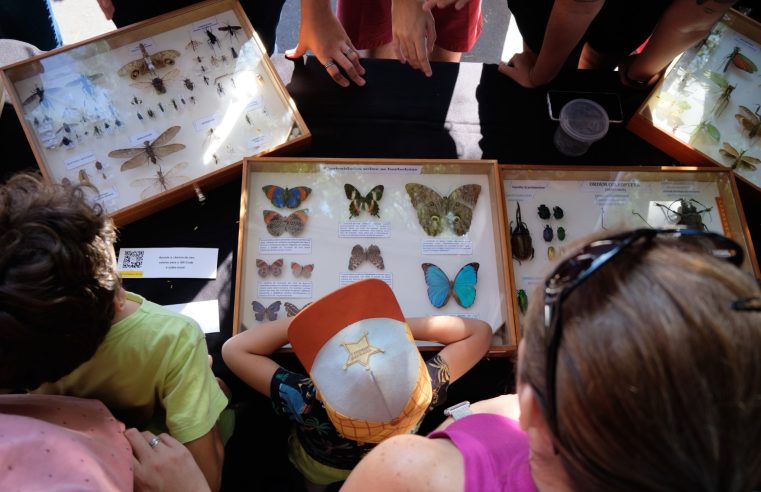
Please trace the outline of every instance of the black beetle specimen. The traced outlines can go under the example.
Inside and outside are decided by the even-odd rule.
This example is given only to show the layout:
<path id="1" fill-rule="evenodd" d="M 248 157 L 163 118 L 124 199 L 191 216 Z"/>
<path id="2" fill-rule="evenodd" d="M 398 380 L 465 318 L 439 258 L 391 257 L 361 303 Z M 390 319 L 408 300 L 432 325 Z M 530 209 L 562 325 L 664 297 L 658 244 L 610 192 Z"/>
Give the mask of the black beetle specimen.
<path id="1" fill-rule="evenodd" d="M 558 206 L 554 206 L 553 209 L 553 217 L 558 220 L 562 219 L 564 215 L 564 212 L 562 208 Z"/>
<path id="2" fill-rule="evenodd" d="M 697 229 L 708 230 L 702 219 L 702 214 L 710 212 L 713 207 L 707 207 L 695 199 L 688 200 L 680 198 L 667 205 L 656 202 L 656 205 L 662 208 L 669 222 L 679 225 L 683 225 L 691 229 Z M 703 209 L 698 209 L 693 203 L 699 205 Z"/>
<path id="3" fill-rule="evenodd" d="M 519 263 L 523 260 L 533 259 L 534 255 L 534 249 L 532 245 L 532 239 L 528 228 L 525 222 L 522 221 L 520 206 L 518 202 L 516 213 L 516 223 L 513 229 L 511 220 L 510 227 L 512 255 Z"/>
<path id="4" fill-rule="evenodd" d="M 548 225 L 546 225 L 543 231 L 543 239 L 547 242 L 548 242 L 552 241 L 553 237 L 553 232 L 552 228 Z"/>
<path id="5" fill-rule="evenodd" d="M 557 236 L 560 241 L 564 241 L 565 237 L 566 237 L 566 233 L 565 229 L 561 226 L 557 228 Z"/>
<path id="6" fill-rule="evenodd" d="M 540 218 L 540 219 L 547 220 L 550 218 L 550 211 L 549 209 L 546 205 L 542 204 L 538 207 L 538 214 Z"/>

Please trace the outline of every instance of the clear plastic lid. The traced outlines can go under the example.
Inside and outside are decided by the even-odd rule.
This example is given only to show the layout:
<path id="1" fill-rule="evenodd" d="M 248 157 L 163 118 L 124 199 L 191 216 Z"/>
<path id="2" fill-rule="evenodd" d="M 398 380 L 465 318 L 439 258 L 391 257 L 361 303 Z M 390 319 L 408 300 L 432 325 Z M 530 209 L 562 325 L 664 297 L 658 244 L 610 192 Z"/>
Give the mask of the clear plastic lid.
<path id="1" fill-rule="evenodd" d="M 609 119 L 605 109 L 595 102 L 587 99 L 574 99 L 566 104 L 561 110 L 560 115 L 560 125 L 567 134 L 577 140 L 587 142 L 593 142 L 598 140 L 605 136 L 608 130 L 609 124 Z"/>

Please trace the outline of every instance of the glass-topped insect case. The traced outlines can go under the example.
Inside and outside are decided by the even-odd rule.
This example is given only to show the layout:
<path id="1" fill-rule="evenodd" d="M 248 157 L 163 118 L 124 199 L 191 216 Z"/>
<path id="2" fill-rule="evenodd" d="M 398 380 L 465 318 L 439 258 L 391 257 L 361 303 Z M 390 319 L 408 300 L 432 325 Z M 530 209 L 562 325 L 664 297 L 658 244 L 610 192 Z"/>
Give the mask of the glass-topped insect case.
<path id="1" fill-rule="evenodd" d="M 238 175 L 243 157 L 266 153 L 289 153 L 308 144 L 310 134 L 237 0 L 213 0 L 136 24 L 90 40 L 43 54 L 3 68 L 2 76 L 44 176 L 53 182 L 90 183 L 98 189 L 95 197 L 120 223 L 126 223 L 193 195 L 195 186 L 212 186 Z"/>
<path id="2" fill-rule="evenodd" d="M 733 174 L 728 170 L 712 168 L 641 167 L 635 168 L 604 168 L 507 166 L 500 166 L 502 189 L 506 206 L 506 221 L 504 225 L 508 235 L 507 245 L 510 257 L 507 282 L 513 293 L 510 312 L 517 316 L 516 323 L 520 324 L 527 305 L 559 257 L 568 252 L 575 240 L 599 231 L 639 228 L 687 227 L 702 228 L 728 236 L 742 245 L 746 253 L 743 268 L 759 277 L 759 269 L 737 192 Z"/>
<path id="3" fill-rule="evenodd" d="M 714 165 L 733 169 L 739 177 L 761 191 L 761 33 L 761 24 L 731 10 L 713 29 L 703 41 L 687 51 L 677 60 L 628 124 L 629 129 L 685 164 Z"/>
<path id="4" fill-rule="evenodd" d="M 246 161 L 243 178 L 234 331 L 254 329 L 262 322 L 294 315 L 307 304 L 344 285 L 365 278 L 380 278 L 391 286 L 406 316 L 451 315 L 477 318 L 488 322 L 494 331 L 493 353 L 506 353 L 516 347 L 505 287 L 502 212 L 495 162 L 484 161 L 381 160 L 260 158 Z"/>

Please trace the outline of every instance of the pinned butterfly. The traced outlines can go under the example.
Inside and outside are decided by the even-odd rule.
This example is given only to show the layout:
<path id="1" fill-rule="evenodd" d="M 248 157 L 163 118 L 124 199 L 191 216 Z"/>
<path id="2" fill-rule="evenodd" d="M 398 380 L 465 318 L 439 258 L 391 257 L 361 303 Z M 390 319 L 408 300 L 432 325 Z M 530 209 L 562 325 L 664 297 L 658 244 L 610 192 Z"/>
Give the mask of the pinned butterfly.
<path id="1" fill-rule="evenodd" d="M 350 201 L 349 208 L 350 218 L 358 217 L 363 209 L 367 211 L 371 216 L 379 217 L 379 202 L 383 196 L 384 186 L 378 185 L 371 189 L 366 195 L 362 195 L 353 185 L 347 183 L 344 186 L 346 196 Z"/>
<path id="2" fill-rule="evenodd" d="M 292 317 L 299 313 L 302 310 L 307 307 L 310 303 L 305 304 L 305 305 L 300 308 L 299 308 L 295 305 L 289 302 L 285 302 L 284 304 L 287 315 L 287 317 Z"/>
<path id="3" fill-rule="evenodd" d="M 303 201 L 305 201 L 311 192 L 311 188 L 305 186 L 301 186 L 293 188 L 281 187 L 273 185 L 263 186 L 262 190 L 274 206 L 280 208 L 289 208 L 294 209 L 300 206 Z"/>
<path id="4" fill-rule="evenodd" d="M 450 297 L 454 297 L 455 301 L 464 308 L 469 308 L 475 302 L 476 294 L 477 274 L 480 264 L 475 262 L 467 264 L 460 269 L 452 282 L 441 268 L 436 265 L 429 263 L 424 263 L 421 265 L 427 286 L 427 295 L 432 305 L 438 309 L 446 305 Z"/>
<path id="5" fill-rule="evenodd" d="M 266 307 L 262 304 L 256 301 L 252 301 L 252 307 L 254 312 L 254 316 L 257 321 L 263 321 L 266 316 L 269 321 L 275 321 L 278 317 L 278 313 L 280 310 L 281 305 L 281 301 L 276 301 Z"/>
<path id="6" fill-rule="evenodd" d="M 314 264 L 302 265 L 296 262 L 291 262 L 291 269 L 294 277 L 310 278 L 312 273 L 314 269 Z"/>
<path id="7" fill-rule="evenodd" d="M 284 262 L 285 261 L 281 258 L 269 264 L 265 261 L 260 259 L 256 259 L 256 266 L 260 277 L 265 278 L 270 275 L 277 277 L 281 275 Z"/>
<path id="8" fill-rule="evenodd" d="M 293 235 L 299 235 L 303 230 L 308 219 L 308 209 L 302 209 L 296 211 L 285 217 L 275 211 L 267 210 L 263 210 L 263 219 L 269 233 L 275 236 L 281 236 L 285 231 Z"/>
<path id="9" fill-rule="evenodd" d="M 380 248 L 376 245 L 371 245 L 366 249 L 357 243 L 352 249 L 348 267 L 350 271 L 356 270 L 362 263 L 366 261 L 372 264 L 382 271 L 385 267 Z"/>
<path id="10" fill-rule="evenodd" d="M 479 184 L 469 184 L 458 187 L 447 196 L 443 196 L 434 190 L 424 185 L 416 183 L 409 183 L 404 186 L 417 213 L 419 223 L 428 235 L 436 236 L 446 230 L 447 223 L 457 236 L 462 236 L 468 232 L 472 222 L 473 214 L 481 188 Z"/>

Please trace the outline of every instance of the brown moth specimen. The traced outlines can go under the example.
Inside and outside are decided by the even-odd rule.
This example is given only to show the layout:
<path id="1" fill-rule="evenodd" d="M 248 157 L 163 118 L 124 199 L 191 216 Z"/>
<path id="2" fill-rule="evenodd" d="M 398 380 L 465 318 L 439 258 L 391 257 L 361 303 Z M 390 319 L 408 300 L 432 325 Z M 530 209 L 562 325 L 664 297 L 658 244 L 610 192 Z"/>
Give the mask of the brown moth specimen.
<path id="1" fill-rule="evenodd" d="M 144 45 L 140 42 L 139 46 L 143 56 L 126 64 L 117 71 L 118 76 L 129 76 L 134 80 L 141 76 L 151 73 L 153 74 L 158 69 L 174 65 L 176 58 L 180 56 L 179 52 L 175 50 L 167 50 L 161 51 L 152 55 L 149 55 Z"/>
<path id="2" fill-rule="evenodd" d="M 152 142 L 144 141 L 142 147 L 119 149 L 110 152 L 107 156 L 118 158 L 130 158 L 120 166 L 120 170 L 124 171 L 141 166 L 149 160 L 154 164 L 161 158 L 170 154 L 185 149 L 185 144 L 166 144 L 174 138 L 181 128 L 180 126 L 173 126 L 166 130 Z"/>

